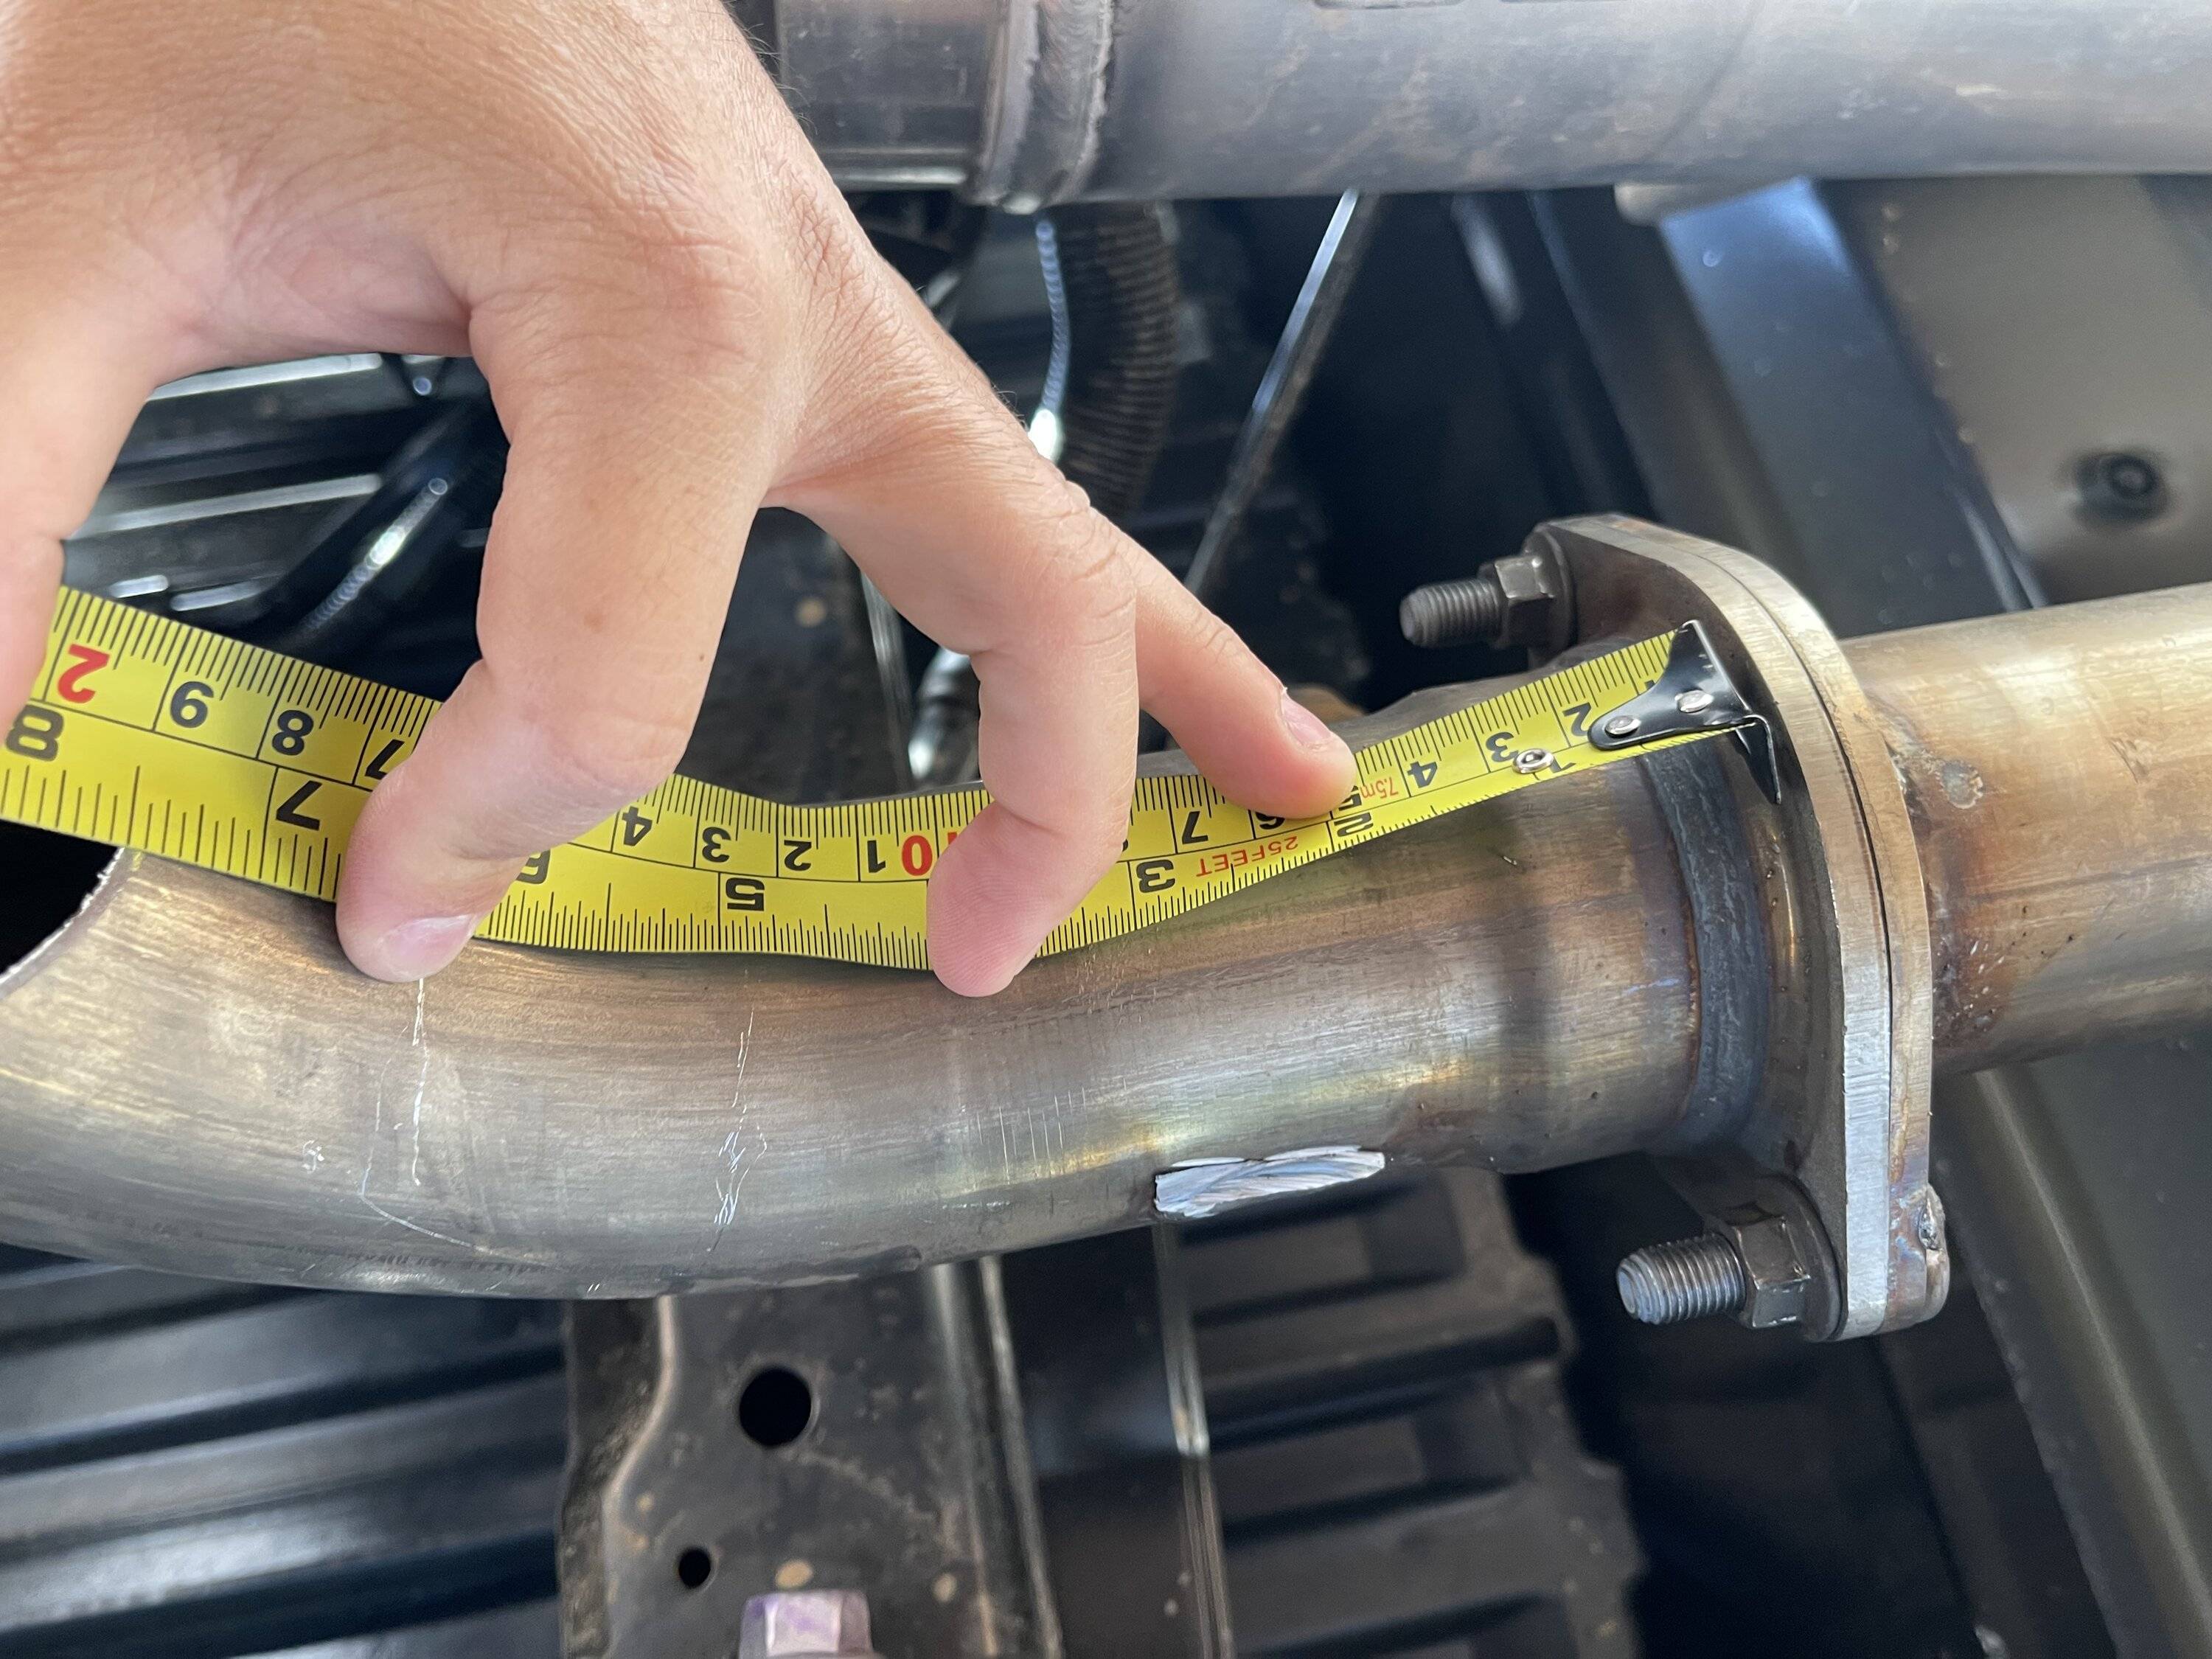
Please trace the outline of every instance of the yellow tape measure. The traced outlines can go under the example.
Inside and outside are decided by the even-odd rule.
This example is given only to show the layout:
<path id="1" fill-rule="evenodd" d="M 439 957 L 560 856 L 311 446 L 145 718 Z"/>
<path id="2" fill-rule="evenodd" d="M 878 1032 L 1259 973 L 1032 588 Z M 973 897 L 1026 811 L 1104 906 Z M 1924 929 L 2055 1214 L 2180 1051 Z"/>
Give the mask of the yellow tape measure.
<path id="1" fill-rule="evenodd" d="M 407 757 L 436 703 L 73 591 L 62 596 L 35 692 L 0 741 L 0 817 L 151 853 L 325 900 L 334 897 L 349 838 L 368 791 Z M 927 967 L 923 896 L 937 858 L 989 799 L 981 788 L 823 806 L 787 806 L 677 776 L 575 841 L 534 857 L 477 935 L 494 940 L 580 950 L 793 954 L 911 969 Z M 1195 776 L 1139 780 L 1125 853 L 1043 949 L 1048 953 L 1123 935 L 1344 848 L 1558 775 L 1626 757 L 1636 748 L 1602 748 L 1591 724 L 1648 692 L 1668 670 L 1671 636 L 1662 635 L 1541 678 L 1358 751 L 1359 788 L 1324 817 L 1285 821 L 1238 808 Z"/>

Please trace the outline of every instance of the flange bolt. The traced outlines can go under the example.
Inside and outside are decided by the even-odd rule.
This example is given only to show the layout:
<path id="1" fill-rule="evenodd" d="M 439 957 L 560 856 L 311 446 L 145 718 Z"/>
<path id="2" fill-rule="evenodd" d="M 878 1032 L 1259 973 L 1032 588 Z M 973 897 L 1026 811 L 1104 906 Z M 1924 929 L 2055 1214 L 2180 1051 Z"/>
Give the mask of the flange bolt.
<path id="1" fill-rule="evenodd" d="M 1747 1287 L 1745 1265 L 1728 1237 L 1710 1234 L 1646 1247 L 1633 1251 L 1620 1262 L 1615 1279 L 1624 1305 L 1633 1318 L 1650 1325 L 1667 1325 L 1737 1311 L 1744 1305 Z"/>
<path id="2" fill-rule="evenodd" d="M 1470 577 L 1424 586 L 1407 595 L 1400 607 L 1401 630 L 1410 643 L 1430 647 L 1482 644 L 1500 649 L 1522 646 L 1545 654 L 1557 653 L 1570 641 L 1572 623 L 1571 582 L 1565 566 L 1554 551 L 1532 542 L 1522 552 L 1487 563 Z"/>
<path id="3" fill-rule="evenodd" d="M 1431 584 L 1415 589 L 1402 599 L 1398 615 L 1402 635 L 1411 643 L 1425 647 L 1493 643 L 1504 629 L 1508 599 L 1497 575 L 1486 570 L 1471 578 Z"/>

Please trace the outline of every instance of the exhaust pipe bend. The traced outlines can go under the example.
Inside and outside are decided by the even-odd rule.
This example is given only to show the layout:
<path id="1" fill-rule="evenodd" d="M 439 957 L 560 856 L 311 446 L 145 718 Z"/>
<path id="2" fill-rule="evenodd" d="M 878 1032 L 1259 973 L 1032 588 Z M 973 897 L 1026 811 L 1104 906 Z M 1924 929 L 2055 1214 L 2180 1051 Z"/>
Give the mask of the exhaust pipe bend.
<path id="1" fill-rule="evenodd" d="M 1126 939 L 1037 963 L 998 999 L 963 1001 L 921 976 L 781 959 L 593 957 L 479 946 L 428 987 L 377 985 L 344 964 L 322 912 L 301 901 L 156 860 L 121 858 L 80 915 L 0 982 L 0 1237 L 49 1249 L 216 1277 L 356 1288 L 578 1297 L 799 1281 L 1019 1248 L 1146 1219 L 1158 1175 L 1183 1162 L 1335 1145 L 1527 1170 L 1652 1145 L 1683 1122 L 1698 1077 L 1701 1011 L 1738 988 L 1700 986 L 1690 902 L 1657 769 L 1735 763 L 1709 746 L 1570 777 L 1349 853 Z M 1935 918 L 1937 1065 L 1959 1069 L 2212 1019 L 2212 586 L 1893 635 L 1850 647 L 1908 787 Z M 1419 697 L 1370 724 L 1401 729 L 1475 694 L 1466 688 Z"/>
<path id="2" fill-rule="evenodd" d="M 998 998 L 964 1000 L 921 975 L 787 959 L 585 957 L 480 945 L 426 986 L 374 984 L 345 963 L 316 907 L 182 866 L 125 855 L 77 920 L 0 985 L 0 1236 L 53 1249 L 222 1277 L 395 1289 L 630 1297 L 706 1285 L 787 1282 L 1020 1247 L 1133 1223 L 1149 1215 L 1155 1174 L 1188 1158 L 1267 1154 L 1327 1142 L 1437 1153 L 1468 1140 L 1504 1164 L 1551 1163 L 1632 1147 L 1662 1130 L 1687 1091 L 1696 1031 L 1678 892 L 1659 819 L 1632 766 L 1523 794 L 1510 814 L 1455 817 L 1113 944 L 1037 963 Z M 1400 711 L 1399 725 L 1443 711 L 1432 699 Z"/>

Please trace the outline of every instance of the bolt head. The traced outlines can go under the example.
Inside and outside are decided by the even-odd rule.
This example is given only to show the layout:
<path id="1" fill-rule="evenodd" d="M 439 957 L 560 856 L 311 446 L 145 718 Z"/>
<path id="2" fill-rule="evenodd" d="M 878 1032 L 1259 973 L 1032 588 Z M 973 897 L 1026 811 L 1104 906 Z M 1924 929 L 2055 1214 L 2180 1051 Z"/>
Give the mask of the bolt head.
<path id="1" fill-rule="evenodd" d="M 1712 707 L 1714 701 L 1712 694 L 1700 688 L 1692 688 L 1679 694 L 1674 701 L 1677 708 L 1682 714 L 1693 715 L 1705 712 Z"/>
<path id="2" fill-rule="evenodd" d="M 845 1659 L 873 1652 L 868 1607 L 865 1595 L 851 1590 L 806 1590 L 774 1593 L 753 1597 L 744 1606 L 738 1659 Z"/>
<path id="3" fill-rule="evenodd" d="M 1622 713 L 1614 714 L 1603 722 L 1602 729 L 1606 735 L 1616 738 L 1624 738 L 1634 736 L 1642 726 L 1638 717 L 1631 714 Z"/>

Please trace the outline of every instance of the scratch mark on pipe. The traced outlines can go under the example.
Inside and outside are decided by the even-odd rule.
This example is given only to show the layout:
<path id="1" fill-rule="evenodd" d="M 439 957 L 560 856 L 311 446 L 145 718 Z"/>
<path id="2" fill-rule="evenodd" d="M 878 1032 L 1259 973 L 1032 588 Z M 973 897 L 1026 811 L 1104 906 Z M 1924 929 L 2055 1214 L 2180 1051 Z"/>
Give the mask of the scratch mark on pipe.
<path id="1" fill-rule="evenodd" d="M 392 1064 L 389 1060 L 380 1073 L 374 1091 L 372 1133 L 356 1194 L 365 1206 L 381 1218 L 410 1231 L 479 1255 L 489 1254 L 481 1243 L 446 1234 L 394 1213 L 368 1194 L 377 1149 L 383 1133 L 384 1081 Z M 427 1081 L 428 1054 L 424 1051 L 415 1096 L 416 1156 L 419 1160 L 419 1116 Z M 418 980 L 416 1003 L 410 1047 L 420 1048 L 422 1043 L 423 981 Z"/>
<path id="2" fill-rule="evenodd" d="M 732 1129 L 726 1138 L 721 1151 L 726 1173 L 716 1177 L 715 1188 L 719 1201 L 714 1224 L 715 1235 L 709 1246 L 709 1255 L 718 1246 L 722 1236 L 734 1222 L 738 1200 L 735 1177 L 742 1158 L 738 1132 Z"/>
<path id="3" fill-rule="evenodd" d="M 758 1166 L 769 1146 L 768 1139 L 764 1133 L 757 1134 L 753 1158 L 738 1174 L 732 1193 L 733 1206 L 735 1200 L 741 1198 L 743 1188 L 753 1170 Z"/>
<path id="4" fill-rule="evenodd" d="M 418 1066 L 411 1112 L 411 1144 L 410 1177 L 416 1186 L 421 1186 L 420 1164 L 422 1123 L 430 1057 L 424 1039 L 424 1017 L 426 980 L 418 979 L 410 1047 L 418 1053 Z"/>
<path id="5" fill-rule="evenodd" d="M 722 1170 L 714 1181 L 718 1203 L 708 1255 L 712 1255 L 738 1214 L 743 1185 L 768 1147 L 765 1134 L 757 1135 L 751 1162 L 747 1162 L 744 1140 L 750 1110 L 750 1102 L 744 1098 L 744 1081 L 755 1016 L 750 1015 L 738 1042 L 731 1108 L 737 1115 L 736 1126 L 727 1133 L 720 1152 Z"/>
<path id="6" fill-rule="evenodd" d="M 733 1107 L 741 1092 L 756 1015 L 749 1013 L 746 1025 L 738 1039 L 735 1059 L 734 1088 L 732 1100 Z"/>
<path id="7" fill-rule="evenodd" d="M 473 1242 L 451 1236 L 414 1222 L 393 1212 L 369 1196 L 368 1189 L 374 1165 L 374 1149 L 372 1145 L 371 1156 L 365 1164 L 357 1194 L 364 1205 L 380 1217 L 414 1232 L 470 1250 L 482 1253 L 482 1247 Z"/>

